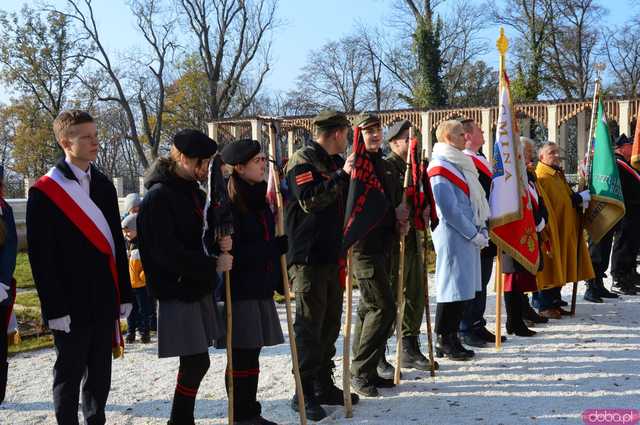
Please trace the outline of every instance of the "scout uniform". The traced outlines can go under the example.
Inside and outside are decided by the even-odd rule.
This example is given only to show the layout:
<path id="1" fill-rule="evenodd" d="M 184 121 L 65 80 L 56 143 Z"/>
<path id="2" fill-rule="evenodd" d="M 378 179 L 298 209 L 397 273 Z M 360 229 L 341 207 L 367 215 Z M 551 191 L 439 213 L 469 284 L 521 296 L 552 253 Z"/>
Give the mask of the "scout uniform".
<path id="1" fill-rule="evenodd" d="M 286 232 L 289 239 L 289 248 L 287 256 L 289 270 L 295 292 L 296 312 L 294 327 L 299 359 L 299 366 L 305 400 L 306 414 L 311 419 L 318 421 L 327 415 L 319 404 L 342 404 L 342 391 L 337 389 L 333 383 L 334 356 L 336 352 L 335 343 L 339 335 L 343 301 L 343 291 L 339 282 L 340 256 L 346 197 L 349 183 L 349 176 L 343 169 L 344 160 L 338 155 L 330 155 L 317 141 L 295 152 L 286 166 L 286 178 L 291 197 L 286 207 Z M 333 111 L 323 111 L 314 118 L 314 125 L 320 130 L 343 129 L 351 125 L 344 114 Z M 294 394 L 292 408 L 298 411 L 297 398 Z M 351 398 L 357 403 L 357 396 Z"/>

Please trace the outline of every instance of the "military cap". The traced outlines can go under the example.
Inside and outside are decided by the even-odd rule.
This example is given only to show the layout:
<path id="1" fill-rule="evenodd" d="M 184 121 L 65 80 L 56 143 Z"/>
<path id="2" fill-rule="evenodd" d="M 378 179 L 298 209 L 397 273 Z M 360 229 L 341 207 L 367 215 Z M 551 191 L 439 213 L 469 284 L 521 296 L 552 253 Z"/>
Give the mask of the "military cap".
<path id="1" fill-rule="evenodd" d="M 318 113 L 313 119 L 315 126 L 321 129 L 325 129 L 345 127 L 350 127 L 351 123 L 350 122 L 344 113 L 333 110 L 323 110 Z"/>
<path id="2" fill-rule="evenodd" d="M 209 158 L 216 152 L 217 148 L 216 142 L 200 131 L 193 129 L 185 129 L 176 133 L 173 138 L 173 145 L 182 153 L 187 157 L 204 159 Z"/>
<path id="3" fill-rule="evenodd" d="M 380 119 L 377 114 L 365 113 L 357 117 L 354 121 L 355 126 L 359 127 L 363 129 L 376 125 L 380 125 Z"/>
<path id="4" fill-rule="evenodd" d="M 248 139 L 242 139 L 228 144 L 223 148 L 221 153 L 222 159 L 226 164 L 233 165 L 243 164 L 247 162 L 261 151 L 261 146 L 256 140 Z"/>
<path id="5" fill-rule="evenodd" d="M 411 127 L 411 123 L 407 120 L 401 120 L 401 121 L 394 123 L 388 130 L 384 140 L 387 143 L 396 138 L 403 132 L 407 129 Z"/>
<path id="6" fill-rule="evenodd" d="M 631 144 L 634 142 L 625 135 L 627 134 L 622 133 L 617 139 L 615 143 L 616 146 L 618 147 L 622 146 L 626 144 Z"/>
<path id="7" fill-rule="evenodd" d="M 122 229 L 128 229 L 132 230 L 137 231 L 137 214 L 129 214 L 122 220 L 121 225 Z"/>

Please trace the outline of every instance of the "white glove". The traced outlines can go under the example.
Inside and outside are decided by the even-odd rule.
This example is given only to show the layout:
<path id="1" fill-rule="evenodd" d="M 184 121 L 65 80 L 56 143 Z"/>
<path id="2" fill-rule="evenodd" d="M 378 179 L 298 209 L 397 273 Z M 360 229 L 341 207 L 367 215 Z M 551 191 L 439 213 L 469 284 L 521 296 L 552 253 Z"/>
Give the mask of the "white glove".
<path id="1" fill-rule="evenodd" d="M 582 199 L 582 207 L 585 211 L 588 208 L 589 202 L 591 199 L 590 193 L 589 190 L 585 190 L 579 193 Z"/>
<path id="2" fill-rule="evenodd" d="M 127 319 L 130 314 L 133 308 L 133 307 L 132 303 L 125 303 L 120 305 L 120 319 Z"/>
<path id="3" fill-rule="evenodd" d="M 48 325 L 51 330 L 55 330 L 62 331 L 66 333 L 70 333 L 70 328 L 71 320 L 69 315 L 65 315 L 67 316 L 48 320 Z"/>
<path id="4" fill-rule="evenodd" d="M 3 283 L 0 283 L 0 302 L 2 302 L 6 299 L 7 299 L 9 295 L 8 292 L 10 289 L 11 288 Z"/>
<path id="5" fill-rule="evenodd" d="M 223 253 L 217 258 L 216 271 L 219 272 L 224 272 L 229 271 L 232 269 L 233 263 L 233 256 L 227 253 Z"/>
<path id="6" fill-rule="evenodd" d="M 482 232 L 478 232 L 470 241 L 480 249 L 484 248 L 489 246 L 489 240 Z"/>

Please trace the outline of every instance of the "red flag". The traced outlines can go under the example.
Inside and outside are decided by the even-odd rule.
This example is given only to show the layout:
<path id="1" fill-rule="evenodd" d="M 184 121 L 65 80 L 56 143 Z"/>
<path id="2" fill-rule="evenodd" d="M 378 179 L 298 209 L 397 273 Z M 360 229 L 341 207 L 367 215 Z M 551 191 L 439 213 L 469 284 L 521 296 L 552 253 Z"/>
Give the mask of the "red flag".
<path id="1" fill-rule="evenodd" d="M 411 179 L 405 193 L 408 199 L 412 201 L 414 216 L 413 218 L 415 229 L 425 231 L 425 223 L 423 217 L 424 210 L 429 206 L 434 204 L 427 170 L 428 162 L 422 159 L 420 149 L 420 145 L 417 139 L 413 138 L 410 142 Z M 430 209 L 430 220 L 434 229 L 437 224 L 437 215 L 434 207 Z"/>

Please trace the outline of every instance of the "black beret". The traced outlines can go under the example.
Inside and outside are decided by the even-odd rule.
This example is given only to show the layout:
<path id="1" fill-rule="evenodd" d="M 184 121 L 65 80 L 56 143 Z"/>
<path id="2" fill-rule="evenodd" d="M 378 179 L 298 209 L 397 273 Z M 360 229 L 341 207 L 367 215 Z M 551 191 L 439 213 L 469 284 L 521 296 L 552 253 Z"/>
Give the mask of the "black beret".
<path id="1" fill-rule="evenodd" d="M 397 122 L 391 126 L 388 130 L 384 140 L 387 143 L 396 138 L 403 132 L 411 127 L 411 123 L 407 120 L 402 120 Z"/>
<path id="2" fill-rule="evenodd" d="M 240 139 L 242 140 L 235 141 L 228 144 L 223 148 L 221 153 L 222 159 L 226 164 L 233 165 L 243 164 L 247 162 L 261 151 L 261 146 L 256 140 L 248 139 Z"/>
<path id="3" fill-rule="evenodd" d="M 633 141 L 629 139 L 626 135 L 627 134 L 622 133 L 617 139 L 615 143 L 616 146 L 619 147 L 624 145 L 633 143 Z"/>
<path id="4" fill-rule="evenodd" d="M 350 127 L 351 123 L 344 113 L 333 110 L 323 110 L 316 115 L 313 119 L 315 126 L 321 129 L 341 128 L 346 127 Z"/>
<path id="5" fill-rule="evenodd" d="M 377 114 L 365 113 L 356 118 L 354 121 L 355 126 L 359 127 L 363 129 L 376 125 L 380 126 L 380 119 Z"/>
<path id="6" fill-rule="evenodd" d="M 182 153 L 187 157 L 204 159 L 212 157 L 217 150 L 217 146 L 216 142 L 200 131 L 193 129 L 185 129 L 176 133 L 173 138 L 173 145 Z"/>

